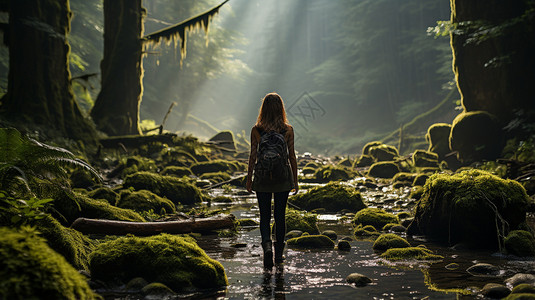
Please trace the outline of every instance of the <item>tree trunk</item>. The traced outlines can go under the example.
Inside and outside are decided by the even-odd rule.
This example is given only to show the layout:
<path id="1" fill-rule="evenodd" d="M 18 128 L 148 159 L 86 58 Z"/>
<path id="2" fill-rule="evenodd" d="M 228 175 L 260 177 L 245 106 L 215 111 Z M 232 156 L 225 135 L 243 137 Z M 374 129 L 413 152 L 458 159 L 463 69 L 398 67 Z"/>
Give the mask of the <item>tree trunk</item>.
<path id="1" fill-rule="evenodd" d="M 143 69 L 142 64 L 142 49 L 143 19 L 146 13 L 142 5 L 142 0 L 104 0 L 104 55 L 101 65 L 101 90 L 91 112 L 92 117 L 98 129 L 112 136 L 120 135 L 141 134 L 139 126 L 139 107 L 141 102 Z"/>
<path id="2" fill-rule="evenodd" d="M 6 117 L 17 123 L 34 123 L 48 129 L 56 130 L 68 137 L 87 140 L 94 140 L 94 131 L 84 117 L 75 101 L 70 81 L 71 77 L 68 62 L 70 47 L 67 41 L 67 35 L 70 30 L 71 12 L 69 6 L 69 0 L 10 0 L 9 5 L 9 60 L 8 91 L 1 101 L 1 108 Z"/>
<path id="3" fill-rule="evenodd" d="M 133 222 L 95 219 L 77 218 L 70 227 L 86 234 L 100 234 L 123 235 L 127 234 L 142 235 L 155 235 L 163 233 L 177 234 L 195 232 L 204 232 L 234 227 L 234 215 L 221 215 L 214 217 L 176 221 L 156 222 Z"/>

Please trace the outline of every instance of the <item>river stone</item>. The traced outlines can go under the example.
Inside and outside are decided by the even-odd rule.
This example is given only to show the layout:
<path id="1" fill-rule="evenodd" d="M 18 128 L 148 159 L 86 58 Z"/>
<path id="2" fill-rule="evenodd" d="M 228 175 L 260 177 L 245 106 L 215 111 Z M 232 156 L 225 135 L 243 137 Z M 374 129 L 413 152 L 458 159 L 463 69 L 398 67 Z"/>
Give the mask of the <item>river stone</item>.
<path id="1" fill-rule="evenodd" d="M 535 286 L 531 284 L 525 283 L 523 283 L 518 285 L 513 288 L 512 293 L 517 294 L 522 293 L 535 294 Z"/>
<path id="2" fill-rule="evenodd" d="M 337 239 L 337 235 L 335 231 L 331 230 L 326 230 L 321 233 L 321 234 L 326 236 L 330 238 L 331 240 L 336 241 Z"/>
<path id="3" fill-rule="evenodd" d="M 209 142 L 213 143 L 221 147 L 233 151 L 231 150 L 236 150 L 235 142 L 233 134 L 231 131 L 221 131 L 211 138 L 210 137 Z"/>
<path id="4" fill-rule="evenodd" d="M 505 297 L 508 296 L 511 292 L 506 286 L 501 284 L 495 283 L 487 283 L 482 289 L 480 293 L 486 297 L 496 299 L 500 299 Z"/>
<path id="5" fill-rule="evenodd" d="M 346 277 L 346 281 L 349 283 L 354 284 L 354 285 L 359 287 L 367 285 L 367 284 L 372 282 L 372 280 L 368 277 L 359 273 L 352 273 Z"/>
<path id="6" fill-rule="evenodd" d="M 286 234 L 286 239 L 289 239 L 299 237 L 303 235 L 303 232 L 299 230 L 292 230 L 287 233 Z"/>
<path id="7" fill-rule="evenodd" d="M 511 287 L 515 287 L 520 284 L 526 283 L 528 284 L 535 285 L 535 275 L 531 274 L 519 273 L 505 280 L 506 284 Z"/>
<path id="8" fill-rule="evenodd" d="M 165 297 L 169 297 L 175 294 L 170 288 L 165 285 L 161 283 L 155 282 L 149 284 L 142 288 L 142 292 L 147 298 L 150 297 L 159 297 L 158 299 Z"/>
<path id="9" fill-rule="evenodd" d="M 493 265 L 485 263 L 478 263 L 468 268 L 466 271 L 472 275 L 478 276 L 479 275 L 490 275 L 495 276 L 499 274 L 500 270 L 499 268 Z"/>
<path id="10" fill-rule="evenodd" d="M 395 232 L 404 232 L 406 231 L 406 227 L 405 227 L 401 225 L 396 225 L 392 227 L 391 226 L 390 231 Z"/>
<path id="11" fill-rule="evenodd" d="M 344 240 L 340 240 L 338 243 L 337 248 L 338 246 L 338 250 L 345 251 L 349 251 L 351 248 L 351 246 L 349 242 Z"/>
<path id="12" fill-rule="evenodd" d="M 143 288 L 144 287 L 148 285 L 148 283 L 144 278 L 140 277 L 135 277 L 127 283 L 125 287 L 125 291 L 130 292 L 138 292 L 142 290 Z"/>

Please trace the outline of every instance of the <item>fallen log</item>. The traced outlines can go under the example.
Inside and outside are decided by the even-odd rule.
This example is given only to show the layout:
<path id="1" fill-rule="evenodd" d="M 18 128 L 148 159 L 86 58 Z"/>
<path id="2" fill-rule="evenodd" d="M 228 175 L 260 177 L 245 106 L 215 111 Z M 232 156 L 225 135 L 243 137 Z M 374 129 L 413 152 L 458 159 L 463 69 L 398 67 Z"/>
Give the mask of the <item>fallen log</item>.
<path id="1" fill-rule="evenodd" d="M 133 222 L 98 219 L 79 218 L 75 220 L 71 226 L 74 229 L 86 234 L 98 234 L 121 235 L 131 234 L 138 235 L 156 235 L 162 233 L 178 234 L 196 232 L 206 232 L 215 230 L 233 228 L 235 219 L 234 215 L 219 215 L 213 217 L 173 221 L 155 222 Z"/>

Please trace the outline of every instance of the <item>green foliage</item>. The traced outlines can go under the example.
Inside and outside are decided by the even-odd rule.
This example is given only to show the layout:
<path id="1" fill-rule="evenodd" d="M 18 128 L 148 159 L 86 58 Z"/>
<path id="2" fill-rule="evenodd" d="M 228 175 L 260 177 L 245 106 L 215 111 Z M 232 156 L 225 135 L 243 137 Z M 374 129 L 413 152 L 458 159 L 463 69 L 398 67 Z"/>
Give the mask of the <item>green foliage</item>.
<path id="1" fill-rule="evenodd" d="M 289 202 L 305 210 L 311 210 L 319 208 L 323 208 L 327 211 L 332 212 L 336 212 L 345 209 L 355 212 L 367 207 L 363 202 L 363 199 L 359 192 L 353 188 L 340 183 L 332 182 L 323 186 L 319 186 L 311 189 L 305 193 L 301 193 L 297 195 L 290 197 Z"/>
<path id="2" fill-rule="evenodd" d="M 47 299 L 95 299 L 99 298 L 89 287 L 84 277 L 80 274 L 60 255 L 54 251 L 46 244 L 45 240 L 37 235 L 36 231 L 28 227 L 24 227 L 18 231 L 4 227 L 0 227 L 0 283 L 0 298 L 7 299 L 35 299 L 43 297 Z"/>
<path id="3" fill-rule="evenodd" d="M 405 248 L 410 247 L 410 244 L 403 238 L 395 234 L 391 233 L 387 233 L 385 234 L 381 234 L 375 241 L 373 245 L 373 249 L 376 250 L 381 251 L 385 251 L 391 248 Z"/>
<path id="4" fill-rule="evenodd" d="M 10 218 L 10 222 L 14 225 L 18 225 L 23 224 L 44 218 L 49 214 L 45 213 L 46 204 L 47 204 L 53 201 L 53 199 L 39 199 L 35 197 L 30 198 L 25 200 L 9 196 L 6 192 L 0 191 L 0 211 L 7 212 L 14 212 Z"/>
<path id="5" fill-rule="evenodd" d="M 391 261 L 408 260 L 440 260 L 445 257 L 438 255 L 434 254 L 431 250 L 425 248 L 419 247 L 406 247 L 402 248 L 391 248 L 387 250 L 379 256 Z"/>
<path id="6" fill-rule="evenodd" d="M 305 235 L 300 237 L 289 239 L 287 242 L 288 246 L 291 246 L 305 248 L 328 248 L 332 249 L 335 245 L 333 241 L 328 237 L 324 235 Z"/>
<path id="7" fill-rule="evenodd" d="M 377 228 L 381 228 L 389 223 L 399 223 L 399 219 L 397 216 L 378 208 L 365 208 L 356 213 L 355 218 L 354 216 L 353 223 L 356 225 L 371 225 Z"/>
<path id="8" fill-rule="evenodd" d="M 196 243 L 192 238 L 176 236 L 167 234 L 143 238 L 131 236 L 121 237 L 117 239 L 100 244 L 90 256 L 90 268 L 93 279 L 108 281 L 117 279 L 125 283 L 136 277 L 142 277 L 150 282 L 161 282 L 176 291 L 189 290 L 193 288 L 217 288 L 228 285 L 227 278 L 223 266 L 218 262 L 210 258 Z"/>

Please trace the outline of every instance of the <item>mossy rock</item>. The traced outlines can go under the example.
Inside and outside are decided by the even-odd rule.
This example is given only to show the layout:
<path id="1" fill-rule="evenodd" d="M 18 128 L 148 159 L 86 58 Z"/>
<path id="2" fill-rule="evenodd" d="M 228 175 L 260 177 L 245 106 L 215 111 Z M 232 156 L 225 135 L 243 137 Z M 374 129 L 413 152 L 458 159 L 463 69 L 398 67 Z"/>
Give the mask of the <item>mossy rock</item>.
<path id="1" fill-rule="evenodd" d="M 302 173 L 305 175 L 314 174 L 316 172 L 316 168 L 310 167 L 305 166 L 305 167 L 302 168 Z"/>
<path id="2" fill-rule="evenodd" d="M 410 260 L 440 260 L 444 258 L 443 256 L 437 255 L 430 250 L 426 248 L 420 247 L 405 247 L 403 248 L 390 248 L 380 255 L 380 257 L 391 261 Z"/>
<path id="3" fill-rule="evenodd" d="M 233 202 L 232 198 L 227 196 L 220 195 L 211 199 L 212 204 L 213 203 L 215 202 L 224 203 L 231 203 Z"/>
<path id="4" fill-rule="evenodd" d="M 374 146 L 370 148 L 369 153 L 373 158 L 374 156 L 375 161 L 391 161 L 395 158 L 399 156 L 398 150 L 393 146 L 382 144 L 383 145 Z"/>
<path id="5" fill-rule="evenodd" d="M 417 175 L 418 174 L 413 173 L 401 172 L 399 173 L 397 173 L 393 178 L 393 182 L 410 182 L 412 183 Z"/>
<path id="6" fill-rule="evenodd" d="M 345 167 L 352 168 L 354 162 L 349 158 L 345 158 L 339 161 L 338 161 L 336 165 L 340 167 Z"/>
<path id="7" fill-rule="evenodd" d="M 146 172 L 140 172 L 127 176 L 123 184 L 124 187 L 131 187 L 137 190 L 148 190 L 162 197 L 166 197 L 174 203 L 177 204 L 185 204 L 187 205 L 202 202 L 203 196 L 200 189 L 194 185 L 184 180 L 170 176 L 162 176 L 157 174 Z"/>
<path id="8" fill-rule="evenodd" d="M 458 115 L 453 121 L 449 141 L 450 149 L 457 152 L 457 156 L 460 161 L 466 163 L 483 160 L 493 160 L 500 156 L 504 145 L 502 127 L 494 116 L 485 111 L 473 111 L 471 112 L 464 112 Z"/>
<path id="9" fill-rule="evenodd" d="M 325 165 L 315 170 L 314 174 L 314 178 L 319 182 L 327 182 L 332 181 L 347 180 L 351 179 L 354 175 L 350 170 L 344 167 L 335 166 L 329 165 Z"/>
<path id="10" fill-rule="evenodd" d="M 216 135 L 209 139 L 209 142 L 212 142 L 220 147 L 230 151 L 236 151 L 236 144 L 233 132 L 228 130 L 227 130 L 217 133 Z"/>
<path id="11" fill-rule="evenodd" d="M 239 219 L 235 222 L 237 222 L 237 226 L 245 227 L 258 226 L 259 224 L 258 222 L 252 219 Z"/>
<path id="12" fill-rule="evenodd" d="M 451 130 L 451 125 L 444 123 L 435 123 L 429 127 L 427 133 L 425 137 L 429 145 L 428 151 L 432 152 L 437 154 L 439 160 L 444 160 L 446 154 L 450 153 L 451 151 L 449 147 L 449 138 Z"/>
<path id="13" fill-rule="evenodd" d="M 414 179 L 412 185 L 415 186 L 421 186 L 425 185 L 426 182 L 429 177 L 429 174 L 418 174 Z"/>
<path id="14" fill-rule="evenodd" d="M 167 151 L 164 151 L 161 155 L 162 164 L 168 166 L 174 166 L 185 167 L 189 168 L 192 165 L 198 163 L 197 159 L 189 152 L 184 150 L 179 147 L 175 147 Z"/>
<path id="15" fill-rule="evenodd" d="M 372 247 L 374 250 L 381 251 L 385 251 L 391 248 L 406 248 L 411 246 L 408 241 L 401 237 L 395 234 L 391 233 L 387 233 L 385 234 L 381 234 L 375 241 Z"/>
<path id="16" fill-rule="evenodd" d="M 338 236 L 337 235 L 335 231 L 333 230 L 326 230 L 322 232 L 321 231 L 321 235 L 324 235 L 330 238 L 331 240 L 336 241 Z"/>
<path id="17" fill-rule="evenodd" d="M 508 253 L 523 257 L 524 256 L 535 256 L 535 240 L 533 236 L 530 232 L 523 230 L 514 230 L 508 234 L 504 241 L 505 248 Z"/>
<path id="18" fill-rule="evenodd" d="M 201 289 L 222 287 L 229 284 L 223 266 L 218 262 L 210 258 L 196 243 L 192 238 L 176 236 L 167 234 L 142 238 L 131 236 L 121 237 L 117 239 L 100 244 L 90 256 L 90 267 L 92 279 L 106 281 L 119 280 L 125 283 L 136 277 L 142 277 L 151 282 L 160 282 L 168 286 L 175 291 L 189 290 L 193 288 Z"/>
<path id="19" fill-rule="evenodd" d="M 100 299 L 89 287 L 85 278 L 74 269 L 63 257 L 48 246 L 44 238 L 39 237 L 36 232 L 28 228 L 17 231 L 6 227 L 0 227 L 0 294 L 3 299 Z"/>
<path id="20" fill-rule="evenodd" d="M 524 284 L 520 284 L 514 287 L 511 292 L 513 294 L 523 294 L 521 293 L 528 294 L 535 294 L 535 286 L 531 284 L 523 283 Z"/>
<path id="21" fill-rule="evenodd" d="M 386 161 L 382 161 L 384 162 L 379 162 L 375 163 L 370 167 L 368 172 L 368 176 L 382 178 L 393 178 L 396 174 L 400 172 L 398 165 L 392 162 Z"/>
<path id="22" fill-rule="evenodd" d="M 374 226 L 370 225 L 362 226 L 363 225 L 358 225 L 354 231 L 354 236 L 357 237 L 373 237 L 375 238 L 381 235 L 382 234 L 378 232 Z"/>
<path id="23" fill-rule="evenodd" d="M 370 150 L 373 147 L 382 145 L 383 143 L 379 141 L 373 141 L 366 144 L 365 145 L 362 150 L 362 155 L 371 155 Z"/>
<path id="24" fill-rule="evenodd" d="M 352 212 L 356 212 L 366 207 L 364 203 L 361 194 L 353 188 L 343 184 L 334 182 L 332 182 L 322 186 L 314 187 L 305 193 L 301 193 L 291 197 L 288 201 L 298 207 L 307 210 L 322 208 L 329 212 L 337 212 L 346 209 Z"/>
<path id="25" fill-rule="evenodd" d="M 236 161 L 218 160 L 212 160 L 210 161 L 206 161 L 200 162 L 193 164 L 190 168 L 193 173 L 198 176 L 205 173 L 214 173 L 219 172 L 232 173 L 236 171 L 242 171 L 246 168 L 245 164 Z"/>
<path id="26" fill-rule="evenodd" d="M 354 216 L 353 223 L 356 225 L 371 225 L 377 228 L 383 228 L 386 224 L 390 223 L 394 223 L 399 224 L 399 219 L 397 216 L 378 208 L 365 208 L 356 213 L 355 218 Z"/>
<path id="27" fill-rule="evenodd" d="M 421 234 L 451 244 L 464 243 L 479 247 L 488 247 L 495 249 L 500 244 L 497 226 L 502 229 L 505 225 L 511 230 L 517 229 L 521 226 L 525 225 L 526 215 L 529 199 L 524 189 L 517 181 L 502 179 L 487 172 L 479 170 L 467 170 L 454 175 L 442 174 L 435 174 L 430 177 L 424 187 L 424 191 L 421 198 L 416 207 L 415 219 L 408 229 L 408 234 Z M 506 223 L 496 222 L 503 219 Z M 496 213 L 500 215 L 498 219 Z"/>
<path id="28" fill-rule="evenodd" d="M 374 161 L 374 159 L 371 155 L 367 155 L 363 154 L 365 155 L 361 155 L 355 162 L 353 167 L 367 167 L 372 165 Z"/>
<path id="29" fill-rule="evenodd" d="M 123 178 L 127 175 L 142 171 L 153 172 L 157 172 L 157 167 L 154 160 L 139 156 L 132 156 L 125 158 L 121 159 L 118 164 L 110 173 L 107 177 L 118 177 Z"/>
<path id="30" fill-rule="evenodd" d="M 311 234 L 319 234 L 319 229 L 317 225 L 317 215 L 311 213 L 301 212 L 297 210 L 291 209 L 287 209 L 286 214 L 286 227 L 287 233 L 294 230 L 298 230 L 303 232 L 307 232 Z"/>
<path id="31" fill-rule="evenodd" d="M 228 173 L 220 172 L 216 172 L 212 173 L 205 173 L 200 176 L 200 179 L 206 179 L 213 183 L 218 183 L 227 181 L 231 179 L 231 177 Z"/>
<path id="32" fill-rule="evenodd" d="M 434 168 L 438 168 L 438 154 L 432 152 L 421 150 L 416 150 L 413 154 L 412 158 L 414 166 L 418 168 L 424 168 L 429 167 Z"/>
<path id="33" fill-rule="evenodd" d="M 110 188 L 106 187 L 101 187 L 89 192 L 87 195 L 93 199 L 103 199 L 105 200 L 110 204 L 115 206 L 120 197 L 120 195 L 116 192 Z"/>
<path id="34" fill-rule="evenodd" d="M 535 294 L 529 293 L 511 293 L 510 295 L 502 299 L 505 300 L 535 300 Z"/>
<path id="35" fill-rule="evenodd" d="M 152 283 L 148 284 L 141 289 L 142 294 L 146 296 L 146 298 L 150 298 L 154 297 L 166 299 L 166 298 L 170 297 L 176 293 L 164 284 L 156 282 Z"/>
<path id="36" fill-rule="evenodd" d="M 288 246 L 293 246 L 303 248 L 326 248 L 333 249 L 335 245 L 333 241 L 328 237 L 324 235 L 303 235 L 303 236 L 295 238 L 290 239 L 286 242 Z"/>
<path id="37" fill-rule="evenodd" d="M 182 166 L 166 166 L 160 173 L 161 175 L 170 176 L 180 177 L 193 175 L 193 173 L 190 169 L 190 168 Z"/>
<path id="38" fill-rule="evenodd" d="M 131 209 L 138 212 L 147 212 L 151 210 L 156 213 L 161 214 L 174 213 L 176 210 L 175 206 L 169 199 L 163 198 L 147 190 L 141 190 L 137 191 L 123 191 L 120 196 L 120 200 L 116 203 L 119 208 Z"/>
<path id="39" fill-rule="evenodd" d="M 88 171 L 81 169 L 76 169 L 71 173 L 69 178 L 71 183 L 72 188 L 82 188 L 86 189 L 93 186 L 97 184 L 96 178 L 90 173 Z"/>
<path id="40" fill-rule="evenodd" d="M 350 251 L 351 247 L 349 241 L 344 240 L 340 240 L 337 245 L 337 249 L 341 251 Z"/>
<path id="41" fill-rule="evenodd" d="M 401 212 L 397 214 L 397 215 L 400 220 L 405 219 L 411 218 L 413 216 L 408 212 Z"/>
<path id="42" fill-rule="evenodd" d="M 137 213 L 129 209 L 125 209 L 113 206 L 105 201 L 93 199 L 85 195 L 63 191 L 54 198 L 54 208 L 53 215 L 57 215 L 57 219 L 66 225 L 70 225 L 75 220 L 80 217 L 95 219 L 101 219 L 142 222 L 145 221 L 143 217 Z"/>

